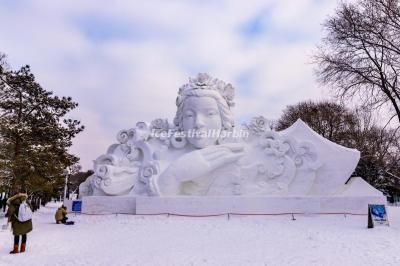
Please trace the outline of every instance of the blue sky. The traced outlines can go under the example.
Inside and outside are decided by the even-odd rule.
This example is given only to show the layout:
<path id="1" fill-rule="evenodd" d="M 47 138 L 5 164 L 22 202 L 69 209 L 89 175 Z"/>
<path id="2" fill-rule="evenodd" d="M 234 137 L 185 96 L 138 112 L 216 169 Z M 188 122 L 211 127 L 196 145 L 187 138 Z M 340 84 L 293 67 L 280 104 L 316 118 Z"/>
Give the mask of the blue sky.
<path id="1" fill-rule="evenodd" d="M 0 42 L 0 51 L 6 53 L 13 69 L 29 63 L 35 75 L 43 87 L 59 95 L 72 96 L 81 106 L 70 115 L 81 120 L 88 127 L 75 141 L 71 151 L 81 157 L 83 167 L 88 170 L 92 165 L 91 161 L 106 151 L 107 147 L 116 141 L 115 136 L 120 129 L 133 127 L 137 121 L 147 121 L 160 117 L 172 120 L 175 112 L 175 99 L 178 88 L 187 81 L 188 77 L 203 71 L 232 84 L 236 90 L 236 103 L 235 112 L 238 124 L 256 115 L 263 115 L 272 119 L 278 118 L 285 106 L 309 99 L 319 99 L 327 97 L 328 91 L 318 86 L 313 75 L 313 67 L 309 62 L 312 53 L 322 36 L 321 24 L 337 5 L 337 0 L 189 1 L 55 1 L 51 0 L 9 1 L 0 0 L 1 35 Z"/>

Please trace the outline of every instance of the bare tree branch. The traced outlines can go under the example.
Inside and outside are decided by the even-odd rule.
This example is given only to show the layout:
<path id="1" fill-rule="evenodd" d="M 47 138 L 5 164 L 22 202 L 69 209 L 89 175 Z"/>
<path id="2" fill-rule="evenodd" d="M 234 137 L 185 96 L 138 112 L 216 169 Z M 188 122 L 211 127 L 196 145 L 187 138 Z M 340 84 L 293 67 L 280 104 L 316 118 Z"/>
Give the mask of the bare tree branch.
<path id="1" fill-rule="evenodd" d="M 398 85 L 398 75 L 400 68 L 400 0 L 359 0 L 354 3 L 341 3 L 334 16 L 330 17 L 324 24 L 326 34 L 314 57 L 314 61 L 318 66 L 316 72 L 319 82 L 324 85 L 329 85 L 338 97 L 343 100 L 361 100 L 363 104 L 371 109 L 376 109 L 392 107 L 391 112 L 397 117 L 400 125 L 400 89 Z"/>

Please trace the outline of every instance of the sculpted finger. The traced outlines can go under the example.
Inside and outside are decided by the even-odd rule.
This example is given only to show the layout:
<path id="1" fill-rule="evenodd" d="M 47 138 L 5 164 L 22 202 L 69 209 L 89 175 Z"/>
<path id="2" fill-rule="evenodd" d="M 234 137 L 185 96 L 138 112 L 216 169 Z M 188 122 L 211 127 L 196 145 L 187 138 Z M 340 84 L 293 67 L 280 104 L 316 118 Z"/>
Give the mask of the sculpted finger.
<path id="1" fill-rule="evenodd" d="M 213 168 L 217 168 L 229 163 L 235 162 L 236 161 L 244 155 L 243 151 L 239 153 L 234 153 L 228 154 L 225 156 L 221 156 L 211 161 L 210 162 L 210 166 Z"/>
<path id="2" fill-rule="evenodd" d="M 211 154 L 217 151 L 218 149 L 214 146 L 209 146 L 211 147 L 204 148 L 199 150 L 199 151 L 202 155 L 206 155 Z"/>
<path id="3" fill-rule="evenodd" d="M 208 155 L 213 154 L 217 152 L 224 151 L 232 151 L 229 148 L 221 145 L 218 145 L 214 146 L 208 147 L 199 151 L 204 155 Z"/>
<path id="4" fill-rule="evenodd" d="M 229 143 L 225 144 L 219 145 L 219 147 L 224 148 L 222 147 L 230 149 L 233 152 L 238 152 L 243 151 L 244 147 L 244 145 L 240 143 Z"/>
<path id="5" fill-rule="evenodd" d="M 228 156 L 231 152 L 223 150 L 220 150 L 206 156 L 205 157 L 206 161 L 210 161 L 209 162 L 218 158 Z"/>

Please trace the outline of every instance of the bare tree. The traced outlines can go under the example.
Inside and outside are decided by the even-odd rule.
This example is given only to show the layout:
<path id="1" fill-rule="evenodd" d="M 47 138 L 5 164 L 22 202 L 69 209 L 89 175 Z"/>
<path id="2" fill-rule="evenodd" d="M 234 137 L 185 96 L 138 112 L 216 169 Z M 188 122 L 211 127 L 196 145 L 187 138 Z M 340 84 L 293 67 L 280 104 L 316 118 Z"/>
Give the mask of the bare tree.
<path id="1" fill-rule="evenodd" d="M 294 105 L 290 105 L 285 108 L 282 115 L 276 124 L 276 130 L 282 130 L 290 126 L 300 118 L 305 122 L 315 131 L 322 136 L 334 142 L 338 142 L 342 143 L 349 138 L 347 136 L 357 125 L 357 116 L 352 112 L 343 106 L 329 101 L 314 102 L 312 101 L 305 101 Z"/>
<path id="2" fill-rule="evenodd" d="M 333 16 L 329 17 L 323 25 L 325 36 L 314 57 L 314 61 L 318 66 L 316 73 L 319 81 L 324 85 L 330 85 L 337 96 L 343 100 L 359 99 L 365 107 L 372 109 L 378 109 L 382 107 L 388 107 L 389 111 L 388 124 L 392 119 L 397 117 L 400 125 L 400 89 L 398 81 L 400 70 L 400 0 L 359 0 L 354 3 L 341 2 Z"/>

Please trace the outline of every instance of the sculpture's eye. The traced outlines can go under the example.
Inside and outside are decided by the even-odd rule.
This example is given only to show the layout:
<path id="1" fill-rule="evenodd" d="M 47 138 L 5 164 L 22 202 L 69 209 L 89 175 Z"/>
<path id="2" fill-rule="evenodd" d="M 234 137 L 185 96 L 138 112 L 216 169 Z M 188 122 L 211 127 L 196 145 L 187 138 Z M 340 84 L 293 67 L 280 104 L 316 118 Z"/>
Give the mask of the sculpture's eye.
<path id="1" fill-rule="evenodd" d="M 187 112 L 186 112 L 184 116 L 186 118 L 190 118 L 194 117 L 194 116 L 193 112 L 189 112 L 191 111 Z"/>
<path id="2" fill-rule="evenodd" d="M 208 112 L 208 116 L 212 116 L 217 115 L 217 111 L 213 110 L 211 110 Z"/>

